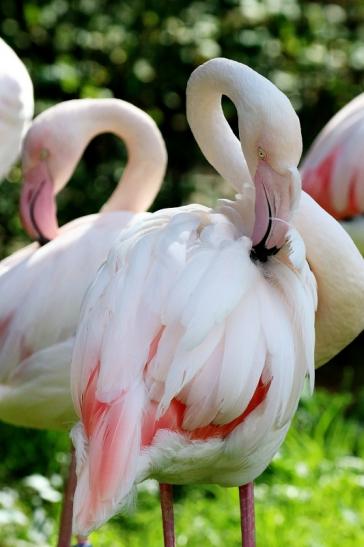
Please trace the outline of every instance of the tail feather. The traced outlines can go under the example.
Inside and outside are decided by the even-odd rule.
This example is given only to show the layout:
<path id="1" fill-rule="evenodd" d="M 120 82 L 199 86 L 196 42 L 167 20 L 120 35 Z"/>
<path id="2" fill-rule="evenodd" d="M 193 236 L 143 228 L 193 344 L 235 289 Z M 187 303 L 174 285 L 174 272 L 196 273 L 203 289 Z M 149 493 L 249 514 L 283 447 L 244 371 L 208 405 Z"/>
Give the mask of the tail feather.
<path id="1" fill-rule="evenodd" d="M 123 507 L 132 491 L 137 472 L 138 458 L 141 447 L 141 428 L 145 394 L 142 382 L 137 383 L 112 402 L 107 404 L 97 402 L 96 396 L 92 402 L 92 394 L 95 394 L 96 383 L 93 378 L 88 386 L 85 398 L 84 428 L 75 428 L 73 432 L 74 443 L 78 450 L 85 454 L 78 468 L 78 481 L 74 501 L 74 518 L 75 528 L 77 533 L 85 534 L 109 518 L 119 509 Z"/>

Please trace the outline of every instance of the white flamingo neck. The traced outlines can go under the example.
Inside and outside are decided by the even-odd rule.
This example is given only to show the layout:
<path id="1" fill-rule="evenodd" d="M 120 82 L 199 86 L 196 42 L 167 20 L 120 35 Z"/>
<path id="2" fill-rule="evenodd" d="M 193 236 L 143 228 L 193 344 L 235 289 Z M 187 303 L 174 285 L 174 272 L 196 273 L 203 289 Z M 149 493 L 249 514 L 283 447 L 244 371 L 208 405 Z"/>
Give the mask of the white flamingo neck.
<path id="1" fill-rule="evenodd" d="M 236 84 L 233 71 L 230 77 L 227 77 L 227 67 L 234 68 L 234 62 L 218 63 L 214 59 L 215 63 L 208 63 L 193 73 L 189 80 L 187 87 L 187 118 L 192 132 L 201 150 L 209 162 L 223 178 L 229 182 L 237 192 L 243 193 L 244 186 L 252 184 L 251 177 L 242 151 L 240 142 L 233 132 L 225 117 L 221 103 L 222 96 L 226 95 L 238 107 L 236 103 Z"/>
<path id="2" fill-rule="evenodd" d="M 284 223 L 277 223 L 281 219 L 287 222 L 298 201 L 300 189 L 300 182 L 297 169 L 302 143 L 299 121 L 287 97 L 265 78 L 243 64 L 226 59 L 213 59 L 195 70 L 191 76 L 187 88 L 187 117 L 196 140 L 208 160 L 225 179 L 229 181 L 244 199 L 250 199 L 252 214 L 249 220 L 248 232 L 251 236 L 254 245 L 263 242 L 261 248 L 274 251 L 283 245 L 287 229 Z M 234 104 L 237 110 L 240 142 L 235 136 L 224 116 L 221 104 L 221 95 L 226 95 Z M 255 189 L 255 208 L 252 202 L 251 187 Z"/>
<path id="3" fill-rule="evenodd" d="M 121 178 L 113 193 L 102 209 L 104 211 L 128 210 L 135 212 L 145 211 L 151 205 L 162 183 L 167 163 L 167 155 L 163 138 L 156 124 L 148 115 L 138 108 L 124 101 L 117 99 L 81 99 L 63 102 L 47 110 L 35 119 L 27 136 L 23 152 L 23 168 L 25 172 L 32 168 L 32 163 L 39 163 L 39 154 L 48 147 L 48 155 L 45 159 L 53 179 L 54 193 L 57 194 L 69 181 L 86 147 L 94 137 L 104 133 L 113 133 L 123 141 L 127 150 L 128 160 Z"/>
<path id="4" fill-rule="evenodd" d="M 128 155 L 128 161 L 117 187 L 102 208 L 102 211 L 128 210 L 139 212 L 148 208 L 153 201 L 159 189 L 165 173 L 167 157 L 164 141 L 155 123 L 148 115 L 138 108 L 124 101 L 117 99 L 87 99 L 77 102 L 78 124 L 82 127 L 83 143 L 83 149 L 95 136 L 108 132 L 113 133 L 123 141 L 126 147 Z"/>
<path id="5" fill-rule="evenodd" d="M 232 184 L 239 193 L 255 176 L 258 165 L 258 151 L 261 146 L 268 155 L 270 167 L 279 174 L 283 174 L 291 167 L 296 168 L 302 151 L 302 143 L 299 120 L 286 96 L 267 79 L 250 68 L 240 63 L 226 59 L 218 58 L 207 62 L 196 69 L 190 78 L 187 88 L 187 117 L 196 140 L 208 160 L 222 176 Z M 237 111 L 240 143 L 225 118 L 221 105 L 221 95 L 226 95 L 234 104 Z"/>

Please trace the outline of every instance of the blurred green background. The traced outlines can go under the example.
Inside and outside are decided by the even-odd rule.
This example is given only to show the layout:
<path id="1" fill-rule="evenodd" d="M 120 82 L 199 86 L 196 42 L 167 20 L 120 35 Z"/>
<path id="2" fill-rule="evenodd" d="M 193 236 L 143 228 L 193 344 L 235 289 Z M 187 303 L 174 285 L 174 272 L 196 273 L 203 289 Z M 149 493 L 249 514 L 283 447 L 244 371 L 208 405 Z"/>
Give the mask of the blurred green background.
<path id="1" fill-rule="evenodd" d="M 169 1 L 75 0 L 31 1 L 0 0 L 0 34 L 25 62 L 33 79 L 37 113 L 62 100 L 84 97 L 120 97 L 144 109 L 156 120 L 166 140 L 169 157 L 169 166 L 165 184 L 152 209 L 195 201 L 211 204 L 227 190 L 202 157 L 188 128 L 185 116 L 185 90 L 187 79 L 194 68 L 209 58 L 222 55 L 246 63 L 272 80 L 288 95 L 300 117 L 305 150 L 328 119 L 347 102 L 363 90 L 364 60 L 364 5 L 363 0 L 335 2 L 299 2 L 295 0 L 210 0 L 198 2 Z M 362 337 L 317 373 L 318 389 L 313 400 L 304 402 L 282 451 L 259 481 L 257 488 L 257 512 L 258 546 L 296 545 L 314 547 L 364 545 L 364 453 L 362 437 L 364 367 Z M 51 433 L 28 431 L 2 425 L 0 429 L 0 546 L 54 545 L 60 492 L 67 459 L 68 438 Z M 209 488 L 178 488 L 177 517 L 178 545 L 238 545 L 239 537 L 236 495 L 231 490 Z M 105 135 L 97 138 L 90 144 L 70 183 L 57 199 L 60 223 L 98 210 L 114 187 L 122 172 L 126 157 L 123 145 L 114 136 Z M 94 545 L 157 546 L 161 541 L 155 484 L 148 483 L 142 488 L 137 512 L 131 517 L 120 517 L 95 535 Z M 0 256 L 5 256 L 28 241 L 22 230 L 17 213 L 21 174 L 16 166 L 0 186 Z M 235 123 L 234 107 L 228 101 L 224 105 L 229 122 Z"/>

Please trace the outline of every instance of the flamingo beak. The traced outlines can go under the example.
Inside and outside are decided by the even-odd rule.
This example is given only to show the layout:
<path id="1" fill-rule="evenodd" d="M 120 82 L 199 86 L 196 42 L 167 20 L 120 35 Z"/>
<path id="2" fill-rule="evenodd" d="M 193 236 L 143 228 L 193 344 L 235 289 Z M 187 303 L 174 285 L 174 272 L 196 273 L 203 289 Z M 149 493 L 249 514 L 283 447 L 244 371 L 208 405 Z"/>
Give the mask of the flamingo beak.
<path id="1" fill-rule="evenodd" d="M 58 224 L 56 214 L 56 205 L 54 197 L 54 184 L 45 161 L 40 161 L 32 168 L 25 172 L 24 179 L 20 199 L 20 217 L 25 230 L 34 239 L 38 240 L 40 244 L 44 244 L 55 238 L 58 232 Z"/>
<path id="2" fill-rule="evenodd" d="M 259 162 L 254 179 L 256 191 L 255 218 L 255 223 L 252 238 L 253 246 L 263 243 L 265 248 L 269 251 L 278 250 L 284 245 L 291 218 L 294 211 L 298 204 L 301 187 L 301 181 L 299 173 L 296 167 L 283 170 L 281 174 L 272 169 L 268 163 L 264 161 Z"/>

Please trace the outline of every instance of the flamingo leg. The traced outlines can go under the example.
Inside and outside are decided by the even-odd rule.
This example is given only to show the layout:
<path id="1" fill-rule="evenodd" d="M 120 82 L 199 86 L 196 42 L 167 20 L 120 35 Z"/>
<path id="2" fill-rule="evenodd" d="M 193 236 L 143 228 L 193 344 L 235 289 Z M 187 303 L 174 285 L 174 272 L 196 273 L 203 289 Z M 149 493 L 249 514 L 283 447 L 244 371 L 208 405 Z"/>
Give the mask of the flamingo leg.
<path id="1" fill-rule="evenodd" d="M 71 456 L 68 473 L 67 481 L 65 487 L 63 502 L 60 522 L 59 535 L 57 547 L 70 547 L 72 536 L 72 527 L 73 499 L 77 480 L 76 473 L 76 461 L 74 448 L 71 445 Z M 88 542 L 87 537 L 78 537 L 76 547 L 92 547 Z"/>
<path id="2" fill-rule="evenodd" d="M 73 502 L 73 498 L 76 485 L 76 467 L 75 452 L 72 445 L 71 452 L 71 457 L 67 481 L 65 487 L 62 509 L 60 522 L 59 535 L 57 547 L 70 547 L 72 535 L 72 522 Z"/>
<path id="3" fill-rule="evenodd" d="M 175 547 L 174 519 L 173 504 L 173 492 L 172 485 L 166 484 L 160 484 L 160 497 L 162 517 L 163 526 L 164 546 L 167 547 Z"/>
<path id="4" fill-rule="evenodd" d="M 242 542 L 243 547 L 256 547 L 255 534 L 255 525 L 254 502 L 254 489 L 253 482 L 243 485 L 239 487 L 240 510 L 241 516 L 241 520 Z"/>

